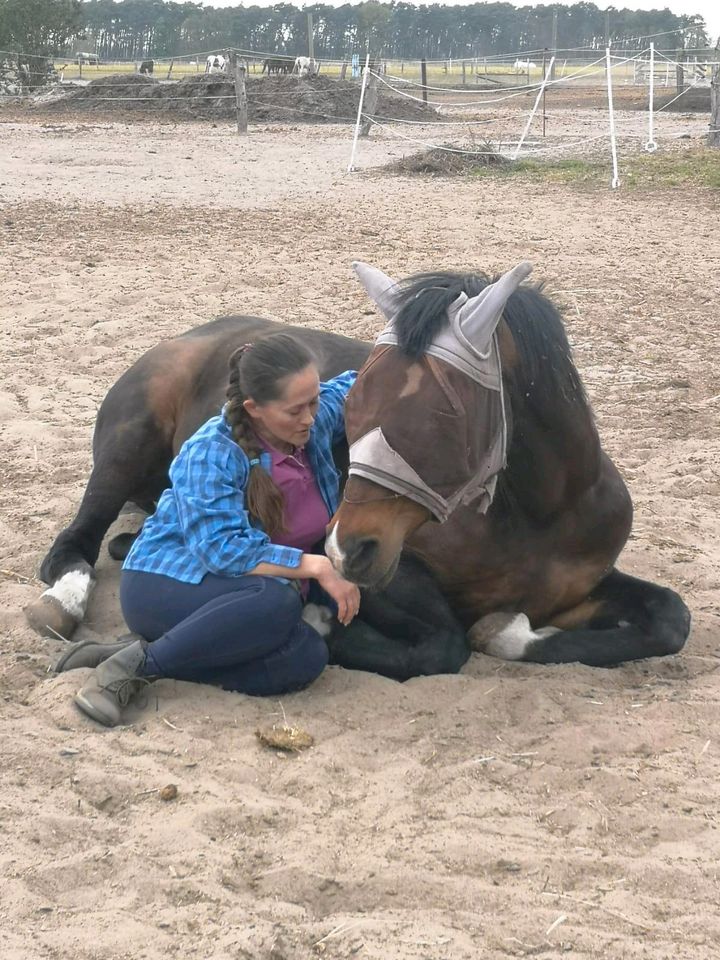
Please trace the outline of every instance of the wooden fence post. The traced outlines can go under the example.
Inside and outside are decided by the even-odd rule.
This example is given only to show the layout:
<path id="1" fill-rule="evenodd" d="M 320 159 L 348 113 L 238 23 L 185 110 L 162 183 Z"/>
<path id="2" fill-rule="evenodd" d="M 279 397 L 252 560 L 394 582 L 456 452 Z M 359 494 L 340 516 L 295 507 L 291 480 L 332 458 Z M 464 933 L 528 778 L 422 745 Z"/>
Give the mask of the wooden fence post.
<path id="1" fill-rule="evenodd" d="M 171 74 L 173 69 L 174 62 L 174 58 L 172 58 L 170 64 L 167 74 L 167 78 L 165 78 L 169 80 L 171 78 Z"/>
<path id="2" fill-rule="evenodd" d="M 371 117 L 375 114 L 379 97 L 379 86 L 377 77 L 374 72 L 369 74 L 364 101 L 363 113 L 367 115 L 361 124 L 359 136 L 366 139 L 369 135 L 372 123 L 367 117 Z"/>
<path id="3" fill-rule="evenodd" d="M 676 87 L 678 95 L 684 92 L 684 70 L 682 64 L 678 63 L 676 66 Z"/>
<path id="4" fill-rule="evenodd" d="M 248 128 L 248 116 L 246 86 L 246 70 L 245 66 L 240 64 L 237 53 L 233 52 L 230 57 L 234 78 L 234 84 L 236 104 L 236 111 L 237 131 L 239 135 L 246 135 Z"/>
<path id="5" fill-rule="evenodd" d="M 428 98 L 427 87 L 427 66 L 426 59 L 423 57 L 421 60 L 421 73 L 422 95 L 425 107 L 427 105 Z"/>
<path id="6" fill-rule="evenodd" d="M 711 108 L 710 131 L 708 135 L 708 145 L 712 147 L 720 147 L 720 63 L 715 63 L 712 68 L 711 85 Z"/>
<path id="7" fill-rule="evenodd" d="M 340 73 L 340 80 L 345 80 L 347 72 L 348 66 L 347 60 L 342 62 Z"/>
<path id="8" fill-rule="evenodd" d="M 465 86 L 466 84 L 466 64 L 464 60 L 462 62 L 462 85 Z"/>

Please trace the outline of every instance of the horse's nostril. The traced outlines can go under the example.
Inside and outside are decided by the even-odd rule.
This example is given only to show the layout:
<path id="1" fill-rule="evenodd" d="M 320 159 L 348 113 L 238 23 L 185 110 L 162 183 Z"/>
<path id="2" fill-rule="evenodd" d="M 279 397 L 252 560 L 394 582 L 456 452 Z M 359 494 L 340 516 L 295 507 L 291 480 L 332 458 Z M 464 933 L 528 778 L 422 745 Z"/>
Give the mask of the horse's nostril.
<path id="1" fill-rule="evenodd" d="M 378 549 L 378 542 L 376 538 L 372 537 L 356 538 L 346 553 L 349 564 L 353 567 L 359 570 L 365 569 L 372 564 Z"/>

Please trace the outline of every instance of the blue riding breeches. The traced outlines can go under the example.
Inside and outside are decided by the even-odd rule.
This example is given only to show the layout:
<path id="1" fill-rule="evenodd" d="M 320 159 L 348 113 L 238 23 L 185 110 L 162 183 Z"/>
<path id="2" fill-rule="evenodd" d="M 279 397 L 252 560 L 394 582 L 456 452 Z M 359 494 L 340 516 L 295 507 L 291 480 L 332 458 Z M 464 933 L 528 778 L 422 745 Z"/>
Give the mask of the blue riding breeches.
<path id="1" fill-rule="evenodd" d="M 325 642 L 316 631 L 301 619 L 302 601 L 294 587 L 273 578 L 258 576 L 224 577 L 207 574 L 199 584 L 186 583 L 158 574 L 124 569 L 121 576 L 120 597 L 123 614 L 129 629 L 150 641 L 145 671 L 149 675 L 217 685 L 225 689 L 258 696 L 277 695 L 300 689 L 316 679 L 328 663 L 328 651 Z"/>

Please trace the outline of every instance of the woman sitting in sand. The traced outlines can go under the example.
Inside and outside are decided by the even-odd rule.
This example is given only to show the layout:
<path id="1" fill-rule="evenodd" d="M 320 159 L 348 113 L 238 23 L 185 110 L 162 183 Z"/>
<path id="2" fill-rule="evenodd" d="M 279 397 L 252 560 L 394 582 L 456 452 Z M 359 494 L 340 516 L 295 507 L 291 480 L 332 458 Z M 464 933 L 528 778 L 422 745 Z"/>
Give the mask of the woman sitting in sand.
<path id="1" fill-rule="evenodd" d="M 129 628 L 139 636 L 109 644 L 86 642 L 74 646 L 55 667 L 59 672 L 94 665 L 95 672 L 74 698 L 81 711 L 109 727 L 120 722 L 122 708 L 150 679 L 169 678 L 212 684 L 251 695 L 277 695 L 305 687 L 323 671 L 329 657 L 325 641 L 308 620 L 320 626 L 319 608 L 304 604 L 312 579 L 334 600 L 339 621 L 347 625 L 359 611 L 359 588 L 338 576 L 326 556 L 313 553 L 338 505 L 339 479 L 332 457 L 332 446 L 344 437 L 343 403 L 356 375 L 351 370 L 323 384 L 310 352 L 289 335 L 280 333 L 239 349 L 231 356 L 227 405 L 185 443 L 169 469 L 172 486 L 163 493 L 155 513 L 147 519 L 123 566 L 120 590 L 122 611 Z"/>

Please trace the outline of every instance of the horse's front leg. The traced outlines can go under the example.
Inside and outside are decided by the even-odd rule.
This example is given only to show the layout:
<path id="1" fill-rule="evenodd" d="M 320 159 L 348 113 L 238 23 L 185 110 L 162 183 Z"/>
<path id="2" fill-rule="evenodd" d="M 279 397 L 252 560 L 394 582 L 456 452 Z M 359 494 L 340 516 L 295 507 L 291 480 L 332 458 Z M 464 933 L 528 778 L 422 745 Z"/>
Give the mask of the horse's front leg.
<path id="1" fill-rule="evenodd" d="M 156 499 L 166 482 L 166 471 L 170 456 L 157 430 L 143 422 L 136 424 L 131 423 L 121 430 L 106 426 L 101 433 L 102 443 L 96 443 L 95 463 L 78 512 L 72 523 L 59 534 L 42 563 L 39 577 L 50 586 L 39 598 L 25 607 L 28 623 L 41 635 L 69 640 L 84 616 L 97 578 L 94 568 L 104 536 L 126 502 L 130 501 L 146 505 Z M 128 545 L 124 543 L 114 545 L 113 555 L 118 558 Z"/>
<path id="2" fill-rule="evenodd" d="M 612 570 L 580 605 L 550 619 L 548 625 L 533 630 L 524 614 L 492 614 L 478 621 L 468 632 L 473 649 L 504 659 L 548 663 L 578 662 L 591 666 L 610 667 L 627 661 L 676 654 L 683 648 L 690 631 L 690 612 L 678 594 L 667 588 Z"/>
<path id="3" fill-rule="evenodd" d="M 374 672 L 402 682 L 415 676 L 458 672 L 469 657 L 470 649 L 465 631 L 450 609 L 431 574 L 417 560 L 403 556 L 394 578 L 387 588 L 374 593 L 363 591 L 359 615 L 347 628 L 337 624 L 328 639 L 330 662 L 347 668 Z"/>

